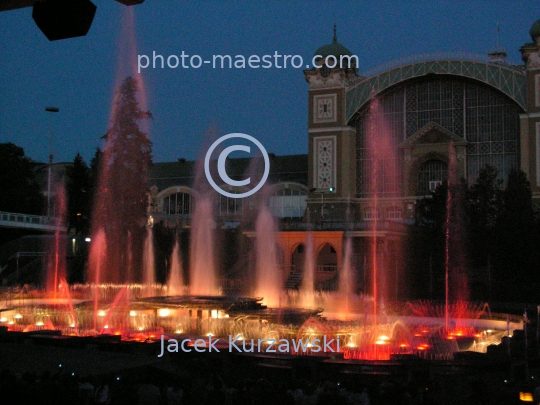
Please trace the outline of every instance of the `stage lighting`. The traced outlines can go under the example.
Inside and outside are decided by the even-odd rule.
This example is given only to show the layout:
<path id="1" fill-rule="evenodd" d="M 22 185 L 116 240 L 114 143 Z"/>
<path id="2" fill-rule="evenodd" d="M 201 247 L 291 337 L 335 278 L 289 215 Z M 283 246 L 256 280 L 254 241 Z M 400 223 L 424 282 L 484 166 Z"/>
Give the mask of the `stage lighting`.
<path id="1" fill-rule="evenodd" d="M 39 28 L 44 34 L 51 41 L 74 37 L 85 36 L 91 27 L 97 7 L 89 0 L 44 0 L 46 1 L 36 2 L 33 6 L 32 17 Z"/>

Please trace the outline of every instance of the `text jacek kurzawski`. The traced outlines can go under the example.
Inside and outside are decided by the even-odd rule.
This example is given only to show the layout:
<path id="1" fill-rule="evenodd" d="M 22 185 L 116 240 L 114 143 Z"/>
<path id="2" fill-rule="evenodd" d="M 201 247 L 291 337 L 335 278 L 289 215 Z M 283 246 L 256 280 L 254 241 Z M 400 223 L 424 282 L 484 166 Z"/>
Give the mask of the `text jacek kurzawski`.
<path id="1" fill-rule="evenodd" d="M 162 357 L 165 352 L 173 353 L 184 352 L 216 352 L 227 351 L 231 353 L 240 353 L 244 352 L 249 353 L 282 353 L 280 354 L 295 352 L 299 353 L 303 352 L 320 353 L 334 353 L 340 351 L 340 342 L 339 337 L 330 339 L 329 340 L 325 334 L 322 338 L 288 339 L 243 339 L 241 335 L 234 337 L 230 334 L 227 339 L 214 338 L 209 335 L 208 340 L 200 338 L 193 340 L 188 338 L 180 340 L 174 339 L 165 339 L 165 335 L 160 335 L 161 351 L 158 357 Z"/>

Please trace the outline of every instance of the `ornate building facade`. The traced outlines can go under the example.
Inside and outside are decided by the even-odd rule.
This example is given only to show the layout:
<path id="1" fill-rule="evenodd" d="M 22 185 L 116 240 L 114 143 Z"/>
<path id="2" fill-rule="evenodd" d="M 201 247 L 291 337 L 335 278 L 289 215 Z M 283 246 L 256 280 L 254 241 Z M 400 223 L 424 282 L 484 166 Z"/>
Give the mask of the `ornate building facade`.
<path id="1" fill-rule="evenodd" d="M 533 24 L 530 33 L 532 41 L 520 49 L 524 65 L 513 65 L 507 62 L 505 49 L 496 47 L 484 58 L 467 55 L 424 55 L 392 63 L 360 75 L 356 63 L 346 67 L 335 67 L 338 60 L 351 60 L 352 52 L 338 42 L 335 30 L 332 42 L 314 51 L 320 65 L 303 72 L 308 85 L 307 155 L 272 157 L 270 181 L 274 184 L 269 196 L 270 209 L 278 219 L 283 277 L 290 289 L 298 286 L 307 250 L 312 251 L 318 268 L 316 280 L 320 288 L 333 288 L 343 263 L 345 239 L 352 238 L 358 289 L 370 284 L 368 270 L 375 260 L 384 262 L 386 284 L 395 286 L 395 292 L 386 291 L 388 297 L 398 298 L 401 283 L 397 268 L 402 259 L 400 248 L 408 224 L 413 222 L 416 201 L 427 196 L 452 174 L 473 184 L 476 180 L 479 170 L 487 164 L 495 167 L 504 182 L 512 169 L 521 169 L 528 175 L 535 202 L 540 201 L 540 19 Z M 195 162 L 181 161 L 156 165 L 151 178 L 153 215 L 169 225 L 187 226 L 197 195 L 193 188 Z M 216 202 L 218 217 L 231 226 L 250 205 L 249 201 L 219 197 Z M 247 163 L 237 158 L 238 175 L 243 173 Z M 307 249 L 308 237 L 312 241 L 313 249 Z"/>

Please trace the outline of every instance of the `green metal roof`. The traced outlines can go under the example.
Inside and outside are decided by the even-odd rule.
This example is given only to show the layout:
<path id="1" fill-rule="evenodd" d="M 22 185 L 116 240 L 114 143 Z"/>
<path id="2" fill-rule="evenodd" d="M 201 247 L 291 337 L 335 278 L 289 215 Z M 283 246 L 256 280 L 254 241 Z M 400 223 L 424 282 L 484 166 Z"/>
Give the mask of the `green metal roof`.
<path id="1" fill-rule="evenodd" d="M 531 27 L 530 32 L 529 30 L 530 35 L 534 42 L 535 40 L 536 42 L 536 38 L 540 36 L 540 19 L 536 21 L 535 21 Z"/>
<path id="2" fill-rule="evenodd" d="M 331 55 L 336 56 L 347 55 L 352 56 L 352 54 L 346 47 L 339 43 L 337 41 L 336 25 L 334 23 L 334 32 L 333 39 L 331 44 L 324 45 L 320 47 L 315 51 L 314 55 L 319 55 L 323 57 L 323 58 Z"/>
<path id="3" fill-rule="evenodd" d="M 507 95 L 525 110 L 526 106 L 526 76 L 523 70 L 506 65 L 475 61 L 463 60 L 432 60 L 412 63 L 392 68 L 370 77 L 365 77 L 351 84 L 347 90 L 346 103 L 346 117 L 348 122 L 360 108 L 373 97 L 390 87 L 406 80 L 432 74 L 460 76 L 480 81 L 497 89 Z"/>

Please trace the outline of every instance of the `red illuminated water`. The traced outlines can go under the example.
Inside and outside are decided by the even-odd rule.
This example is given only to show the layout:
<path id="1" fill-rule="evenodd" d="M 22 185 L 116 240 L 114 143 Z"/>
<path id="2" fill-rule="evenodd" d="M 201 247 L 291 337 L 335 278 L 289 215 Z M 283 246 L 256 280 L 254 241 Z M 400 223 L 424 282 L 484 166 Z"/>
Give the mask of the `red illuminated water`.
<path id="1" fill-rule="evenodd" d="M 143 257 L 143 278 L 145 286 L 153 286 L 155 283 L 155 258 L 154 249 L 153 230 L 151 226 L 147 226 L 147 233 L 144 244 Z"/>
<path id="2" fill-rule="evenodd" d="M 190 268 L 190 294 L 195 295 L 219 295 L 219 290 L 217 284 L 217 272 L 216 259 L 214 249 L 214 231 L 215 227 L 214 214 L 214 205 L 211 197 L 207 196 L 202 196 L 198 199 L 192 219 L 192 225 L 190 247 L 190 255 L 191 259 Z"/>
<path id="3" fill-rule="evenodd" d="M 299 328 L 298 338 L 309 336 L 342 336 L 348 343 L 341 348 L 346 359 L 389 360 L 392 354 L 434 353 L 443 356 L 451 353 L 458 337 L 480 335 L 474 327 L 459 323 L 461 319 L 478 319 L 484 311 L 473 311 L 458 305 L 467 296 L 466 279 L 462 260 L 463 252 L 460 236 L 460 207 L 457 192 L 457 167 L 454 147 L 450 145 L 445 249 L 446 297 L 443 315 L 428 304 L 413 307 L 413 312 L 426 320 L 406 326 L 403 320 L 390 319 L 381 309 L 383 301 L 389 298 L 387 257 L 389 253 L 384 234 L 378 229 L 385 219 L 384 208 L 396 203 L 391 200 L 399 195 L 396 141 L 386 122 L 379 101 L 375 98 L 370 107 L 368 125 L 365 135 L 370 165 L 368 209 L 373 211 L 369 223 L 372 309 L 355 296 L 352 239 L 346 239 L 338 291 L 334 293 L 335 310 L 346 323 L 328 324 L 318 319 L 310 320 Z M 144 225 L 122 201 L 129 189 L 146 185 L 145 167 L 136 183 L 128 181 L 114 160 L 124 151 L 118 150 L 114 137 L 108 136 L 101 161 L 100 173 L 92 226 L 93 232 L 89 257 L 89 282 L 93 283 L 93 312 L 88 310 L 88 324 L 93 314 L 93 330 L 103 333 L 130 333 L 130 290 L 133 281 L 143 281 L 142 291 L 155 283 L 153 232 L 149 226 L 145 234 L 140 231 Z M 216 246 L 215 193 L 199 191 L 191 224 L 189 280 L 184 280 L 178 239 L 172 252 L 169 285 L 169 295 L 181 295 L 188 283 L 192 295 L 220 295 L 217 250 Z M 258 214 L 256 226 L 256 282 L 253 295 L 264 297 L 264 303 L 271 307 L 280 307 L 283 296 L 283 277 L 278 265 L 275 223 L 267 206 L 262 204 Z M 141 75 L 137 74 L 134 8 L 125 7 L 122 18 L 115 89 L 119 88 L 128 75 L 136 78 L 138 109 L 143 113 L 147 108 L 147 98 Z M 312 232 L 308 232 L 304 258 L 304 272 L 300 292 L 299 306 L 312 308 L 318 305 L 317 299 L 325 299 L 325 293 L 315 293 L 316 258 Z M 58 231 L 46 286 L 56 301 L 58 285 L 62 296 L 67 300 L 75 331 L 79 325 L 65 279 L 65 266 L 60 260 L 65 257 Z M 110 123 L 112 127 L 119 125 L 122 115 L 122 95 L 116 91 L 112 105 Z M 118 283 L 115 297 L 100 301 L 100 290 L 107 289 L 107 282 Z M 141 322 L 140 339 L 155 338 L 158 328 L 151 329 Z M 166 327 L 191 324 L 193 319 L 172 322 L 168 314 L 161 321 Z M 137 122 L 145 135 L 149 134 L 148 119 Z M 63 193 L 58 193 L 61 213 L 66 211 Z M 48 318 L 45 325 L 31 327 L 55 327 Z M 442 335 L 440 321 L 443 317 L 446 330 Z M 106 306 L 112 301 L 108 310 L 100 309 L 100 304 Z M 151 295 L 156 291 L 148 289 L 145 295 Z M 356 306 L 354 314 L 351 305 L 354 301 Z M 357 309 L 363 304 L 364 314 Z M 147 317 L 144 313 L 132 317 Z M 451 298 L 458 301 L 452 305 Z M 142 145 L 131 145 L 136 149 Z"/>
<path id="4" fill-rule="evenodd" d="M 109 323 L 115 311 L 121 311 L 120 317 L 122 320 L 126 319 L 129 314 L 129 299 L 128 286 L 126 285 L 119 291 L 106 314 L 103 321 L 100 333 L 101 334 L 108 332 L 109 328 Z M 115 329 L 128 330 L 128 326 L 126 320 L 124 322 L 116 320 L 115 325 Z M 122 303 L 124 305 L 119 305 Z"/>
<path id="5" fill-rule="evenodd" d="M 400 195 L 399 187 L 400 183 L 399 178 L 400 174 L 397 164 L 397 151 L 396 138 L 388 126 L 379 100 L 374 98 L 369 108 L 367 124 L 365 135 L 365 145 L 367 152 L 367 158 L 370 165 L 369 190 L 371 202 L 368 208 L 372 213 L 369 223 L 372 238 L 370 249 L 372 271 L 371 278 L 373 301 L 373 323 L 376 327 L 378 323 L 379 303 L 388 297 L 388 269 L 386 263 L 382 260 L 383 256 L 389 254 L 388 249 L 383 248 L 385 241 L 379 232 L 379 223 L 384 219 L 384 203 L 388 204 L 392 198 Z"/>
<path id="6" fill-rule="evenodd" d="M 464 302 L 469 299 L 468 288 L 468 279 L 465 270 L 465 254 L 463 240 L 465 234 L 464 230 L 462 201 L 463 197 L 461 191 L 458 178 L 455 148 L 451 141 L 448 148 L 449 155 L 446 208 L 445 235 L 445 325 L 448 332 L 450 329 L 449 320 L 450 316 L 449 312 L 449 308 L 451 301 Z"/>
<path id="7" fill-rule="evenodd" d="M 305 248 L 303 276 L 300 288 L 300 294 L 302 306 L 311 308 L 315 307 L 315 275 L 316 265 L 314 251 L 313 232 L 309 231 L 307 235 L 306 245 Z"/>
<path id="8" fill-rule="evenodd" d="M 101 274 L 107 253 L 106 244 L 106 236 L 104 231 L 101 228 L 94 237 L 93 236 L 89 256 L 89 262 L 88 266 L 90 274 L 94 276 L 93 280 L 89 280 L 89 282 L 93 282 L 94 318 L 94 330 L 97 330 L 97 316 L 99 300 L 99 288 L 101 281 Z"/>
<path id="9" fill-rule="evenodd" d="M 267 205 L 263 203 L 260 208 L 256 223 L 256 278 L 254 294 L 255 297 L 264 297 L 263 303 L 271 307 L 279 307 L 281 303 L 281 296 L 283 293 L 283 281 L 282 272 L 278 265 L 278 257 L 276 237 L 276 228 L 275 221 Z"/>
<path id="10" fill-rule="evenodd" d="M 78 323 L 70 293 L 69 286 L 65 279 L 66 278 L 60 278 L 59 283 L 59 288 L 60 296 L 67 300 L 67 305 L 73 321 L 70 325 L 73 329 L 76 334 L 78 331 Z"/>
<path id="11" fill-rule="evenodd" d="M 62 237 L 63 233 L 60 229 L 66 225 L 66 216 L 67 212 L 66 205 L 65 189 L 63 184 L 56 184 L 55 189 L 55 207 L 56 211 L 55 215 L 58 219 L 56 230 L 54 236 L 54 242 L 49 245 L 49 253 L 47 263 L 46 290 L 50 293 L 54 300 L 56 300 L 58 290 L 59 280 L 66 277 L 66 248 L 65 241 Z"/>
<path id="12" fill-rule="evenodd" d="M 178 295 L 183 294 L 184 290 L 184 286 L 182 262 L 179 240 L 177 238 L 171 255 L 170 264 L 171 262 L 168 286 L 169 295 Z"/>
<path id="13" fill-rule="evenodd" d="M 92 216 L 92 233 L 94 241 L 98 231 L 103 230 L 107 237 L 107 242 L 111 247 L 102 266 L 108 270 L 99 275 L 100 282 L 126 283 L 141 279 L 141 268 L 134 269 L 133 264 L 140 263 L 142 258 L 131 256 L 132 252 L 140 252 L 143 245 L 143 236 L 139 230 L 142 222 L 140 210 L 132 207 L 140 199 L 132 194 L 146 188 L 148 168 L 145 161 L 137 158 L 142 150 L 146 151 L 149 147 L 148 140 L 149 126 L 147 117 L 147 98 L 142 76 L 136 73 L 136 65 L 137 53 L 134 9 L 130 7 L 122 7 L 121 28 L 117 44 L 117 68 L 109 124 L 109 128 L 100 162 L 98 184 Z M 136 99 L 134 105 L 119 89 L 126 85 L 129 75 L 133 78 Z M 126 111 L 139 111 L 128 118 L 136 117 L 131 127 L 126 122 Z M 128 126 L 133 133 L 122 135 L 121 141 L 118 134 L 125 132 Z M 91 273 L 90 278 L 95 280 L 98 275 Z M 142 131 L 144 142 L 140 138 L 138 130 Z M 135 161 L 126 163 L 130 158 Z M 128 273 L 134 273 L 132 278 Z"/>
<path id="14" fill-rule="evenodd" d="M 350 303 L 354 295 L 353 286 L 355 285 L 354 276 L 352 265 L 352 254 L 353 256 L 352 241 L 350 237 L 346 239 L 343 260 L 343 265 L 339 277 L 338 293 L 344 301 L 344 302 L 339 309 L 340 313 L 345 315 L 346 320 L 350 310 Z"/>

